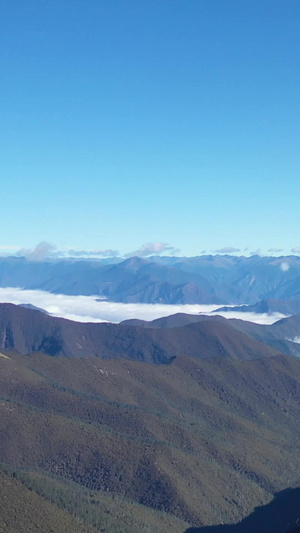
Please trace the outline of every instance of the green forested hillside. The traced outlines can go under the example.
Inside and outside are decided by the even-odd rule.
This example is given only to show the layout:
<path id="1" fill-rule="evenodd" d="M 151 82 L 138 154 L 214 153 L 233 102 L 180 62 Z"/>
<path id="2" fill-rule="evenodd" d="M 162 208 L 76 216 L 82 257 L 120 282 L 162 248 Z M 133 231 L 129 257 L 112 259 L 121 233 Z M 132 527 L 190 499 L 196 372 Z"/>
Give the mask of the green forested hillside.
<path id="1" fill-rule="evenodd" d="M 95 358 L 70 360 L 43 355 L 21 356 L 10 354 L 9 359 L 0 357 L 1 373 L 1 460 L 17 471 L 24 469 L 34 475 L 73 483 L 107 499 L 104 508 L 113 505 L 112 497 L 126 501 L 123 515 L 116 520 L 124 528 L 128 526 L 128 514 L 137 522 L 147 515 L 147 509 L 163 512 L 184 522 L 176 522 L 180 532 L 191 524 L 196 526 L 238 521 L 252 511 L 254 507 L 270 501 L 274 492 L 297 485 L 299 481 L 300 403 L 300 361 L 282 356 L 254 361 L 236 361 L 225 359 L 202 361 L 185 357 L 175 359 L 171 364 L 159 366 L 125 360 L 105 361 Z M 165 515 L 155 514 L 162 531 L 175 531 L 174 524 L 166 526 Z M 131 510 L 131 502 L 138 504 L 138 519 Z M 140 526 L 130 524 L 131 531 L 141 531 Z"/>
<path id="2" fill-rule="evenodd" d="M 96 529 L 87 526 L 77 520 L 48 500 L 36 493 L 31 487 L 29 488 L 16 477 L 15 473 L 9 475 L 1 469 L 0 472 L 0 533 L 26 533 L 30 532 L 53 533 L 96 533 Z"/>
<path id="3" fill-rule="evenodd" d="M 1 498 L 0 509 L 1 522 L 0 527 L 1 533 L 25 533 L 33 531 L 47 533 L 94 533 L 98 532 L 121 533 L 130 533 L 137 530 L 143 533 L 180 533 L 186 528 L 187 524 L 167 514 L 152 510 L 144 506 L 105 492 L 97 491 L 91 491 L 82 486 L 64 479 L 58 476 L 46 475 L 39 471 L 23 470 L 10 467 L 2 464 L 0 468 L 0 494 Z"/>

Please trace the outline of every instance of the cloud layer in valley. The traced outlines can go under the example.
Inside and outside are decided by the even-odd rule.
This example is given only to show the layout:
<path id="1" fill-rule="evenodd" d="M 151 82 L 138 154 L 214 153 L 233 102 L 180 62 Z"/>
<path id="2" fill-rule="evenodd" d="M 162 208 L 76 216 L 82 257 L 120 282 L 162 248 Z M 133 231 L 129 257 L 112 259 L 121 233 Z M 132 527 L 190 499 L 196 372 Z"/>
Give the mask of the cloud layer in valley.
<path id="1" fill-rule="evenodd" d="M 81 322 L 120 322 L 127 319 L 136 318 L 147 320 L 152 320 L 161 317 L 177 313 L 198 314 L 198 313 L 215 315 L 216 305 L 175 305 L 153 304 L 128 304 L 113 302 L 102 300 L 95 296 L 73 296 L 58 294 L 54 294 L 38 290 L 22 290 L 18 288 L 0 288 L 0 303 L 26 304 L 30 304 L 47 312 L 52 315 Z M 266 314 L 258 314 L 233 311 L 231 312 L 217 313 L 228 318 L 238 318 L 262 324 L 271 324 L 285 316 L 278 313 L 270 315 Z"/>

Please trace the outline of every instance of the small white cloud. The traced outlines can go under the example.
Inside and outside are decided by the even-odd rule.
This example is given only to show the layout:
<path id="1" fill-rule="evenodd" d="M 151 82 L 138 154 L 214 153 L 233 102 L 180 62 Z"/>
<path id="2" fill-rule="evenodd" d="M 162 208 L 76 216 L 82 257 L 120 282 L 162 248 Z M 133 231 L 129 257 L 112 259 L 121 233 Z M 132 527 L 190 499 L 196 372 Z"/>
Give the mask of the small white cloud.
<path id="1" fill-rule="evenodd" d="M 117 257 L 119 256 L 119 252 L 120 251 L 111 249 L 99 250 L 77 250 L 71 249 L 64 253 L 66 255 L 70 257 L 101 257 L 105 258 L 112 257 Z"/>
<path id="2" fill-rule="evenodd" d="M 131 257 L 135 256 L 142 257 L 147 257 L 153 255 L 159 254 L 163 252 L 166 253 L 173 255 L 179 252 L 179 250 L 171 246 L 166 243 L 159 242 L 155 242 L 153 243 L 147 243 L 143 245 L 138 249 L 126 254 L 125 253 L 125 257 Z"/>
<path id="3" fill-rule="evenodd" d="M 239 252 L 240 252 L 240 249 L 234 247 L 228 246 L 229 247 L 224 247 L 220 249 L 214 250 L 215 253 L 228 254 Z"/>
<path id="4" fill-rule="evenodd" d="M 276 253 L 283 252 L 283 249 L 275 248 L 269 248 L 267 251 L 271 253 Z"/>
<path id="5" fill-rule="evenodd" d="M 252 251 L 248 254 L 251 256 L 257 255 L 261 255 L 261 249 L 256 249 L 258 250 Z"/>
<path id="6" fill-rule="evenodd" d="M 280 268 L 283 272 L 287 272 L 290 268 L 290 265 L 285 261 L 280 263 Z"/>
<path id="7" fill-rule="evenodd" d="M 300 254 L 300 247 L 295 247 L 291 249 L 291 252 L 294 253 Z"/>
<path id="8" fill-rule="evenodd" d="M 34 249 L 22 249 L 18 251 L 16 255 L 23 257 L 31 261 L 42 261 L 51 256 L 56 249 L 56 246 L 53 245 L 45 241 L 41 241 Z"/>

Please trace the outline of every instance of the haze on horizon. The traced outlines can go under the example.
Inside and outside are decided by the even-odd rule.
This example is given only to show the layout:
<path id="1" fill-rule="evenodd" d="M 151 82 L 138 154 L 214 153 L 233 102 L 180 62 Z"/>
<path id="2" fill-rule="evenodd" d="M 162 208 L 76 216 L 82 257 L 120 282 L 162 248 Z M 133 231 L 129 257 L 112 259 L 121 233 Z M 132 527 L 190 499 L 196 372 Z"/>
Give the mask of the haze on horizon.
<path id="1" fill-rule="evenodd" d="M 300 191 L 299 166 L 299 50 L 300 46 L 299 25 L 300 5 L 297 0 L 254 0 L 248 3 L 237 0 L 159 0 L 98 1 L 64 0 L 52 3 L 35 0 L 9 2 L 5 0 L 0 6 L 1 42 L 0 66 L 3 76 L 1 103 L 2 189 L 0 254 L 63 254 L 104 257 L 160 254 L 190 256 L 213 253 L 288 255 L 300 253 L 298 201 Z"/>

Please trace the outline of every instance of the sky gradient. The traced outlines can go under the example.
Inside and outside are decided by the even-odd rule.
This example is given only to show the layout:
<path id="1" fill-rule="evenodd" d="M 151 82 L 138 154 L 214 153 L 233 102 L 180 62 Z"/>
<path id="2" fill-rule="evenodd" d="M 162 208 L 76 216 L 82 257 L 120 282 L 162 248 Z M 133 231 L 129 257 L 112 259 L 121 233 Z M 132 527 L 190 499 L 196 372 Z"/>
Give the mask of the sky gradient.
<path id="1" fill-rule="evenodd" d="M 300 2 L 296 0 L 121 0 L 25 0 L 3 0 L 0 7 L 1 129 L 1 209 L 0 250 L 34 249 L 38 242 L 49 242 L 59 250 L 106 251 L 124 255 L 152 247 L 162 252 L 190 255 L 236 249 L 246 254 L 259 250 L 263 253 L 300 253 L 299 219 L 300 177 L 300 114 L 299 97 L 300 75 Z"/>

